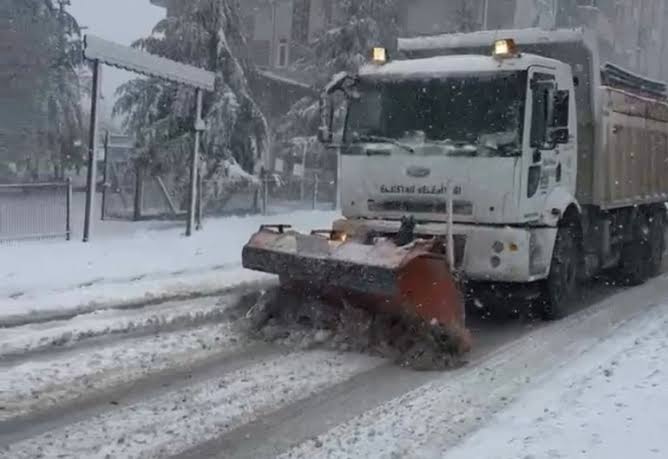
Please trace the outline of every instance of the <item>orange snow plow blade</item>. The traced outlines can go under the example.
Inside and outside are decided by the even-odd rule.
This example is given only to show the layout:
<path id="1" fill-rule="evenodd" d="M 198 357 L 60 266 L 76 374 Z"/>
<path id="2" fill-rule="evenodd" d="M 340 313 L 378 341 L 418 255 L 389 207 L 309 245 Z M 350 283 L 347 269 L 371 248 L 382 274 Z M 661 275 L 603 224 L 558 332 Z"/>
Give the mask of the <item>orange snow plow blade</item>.
<path id="1" fill-rule="evenodd" d="M 470 347 L 470 338 L 465 326 L 464 302 L 455 278 L 451 272 L 437 240 L 417 240 L 401 248 L 388 239 L 382 239 L 368 244 L 331 234 L 315 234 L 307 235 L 287 230 L 288 226 L 264 226 L 250 240 L 243 250 L 242 261 L 245 268 L 278 275 L 284 287 L 296 289 L 305 294 L 322 297 L 331 302 L 346 301 L 351 305 L 386 314 L 415 318 L 430 325 L 439 326 L 453 339 L 459 352 L 467 352 Z"/>

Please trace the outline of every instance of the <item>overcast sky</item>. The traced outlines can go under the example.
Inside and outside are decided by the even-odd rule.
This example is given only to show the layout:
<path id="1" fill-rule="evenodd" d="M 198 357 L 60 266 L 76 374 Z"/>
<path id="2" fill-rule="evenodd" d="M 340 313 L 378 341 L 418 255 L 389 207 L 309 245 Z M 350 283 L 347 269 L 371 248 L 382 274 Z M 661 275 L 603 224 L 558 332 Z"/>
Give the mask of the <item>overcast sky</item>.
<path id="1" fill-rule="evenodd" d="M 138 38 L 146 36 L 150 33 L 153 27 L 165 14 L 164 9 L 156 7 L 147 0 L 71 0 L 70 12 L 82 27 L 88 27 L 83 33 L 90 33 L 122 44 L 129 45 Z M 122 83 L 133 77 L 132 73 L 104 66 L 103 75 L 103 93 L 106 100 L 105 109 L 109 109 L 114 90 Z"/>

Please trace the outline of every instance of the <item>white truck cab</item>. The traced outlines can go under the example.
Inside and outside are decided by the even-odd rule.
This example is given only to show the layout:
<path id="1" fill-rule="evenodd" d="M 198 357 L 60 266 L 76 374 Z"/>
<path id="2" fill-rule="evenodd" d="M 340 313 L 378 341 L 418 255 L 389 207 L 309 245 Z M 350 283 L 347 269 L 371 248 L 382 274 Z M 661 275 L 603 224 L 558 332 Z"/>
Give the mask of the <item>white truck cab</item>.
<path id="1" fill-rule="evenodd" d="M 447 216 L 446 205 L 448 187 L 452 186 L 454 233 L 464 248 L 458 251 L 456 262 L 469 279 L 523 282 L 544 278 L 548 272 L 551 247 L 559 217 L 554 211 L 557 204 L 560 212 L 575 200 L 577 126 L 575 118 L 573 77 L 569 66 L 558 61 L 513 50 L 502 54 L 445 56 L 371 64 L 362 68 L 356 78 L 355 91 L 350 99 L 341 148 L 341 202 L 343 214 L 351 225 L 357 219 L 375 219 L 383 227 L 397 225 L 403 216 L 410 213 L 419 223 L 417 232 L 442 233 Z"/>
<path id="2" fill-rule="evenodd" d="M 384 49 L 375 49 L 373 62 L 362 67 L 355 76 L 338 75 L 326 89 L 325 95 L 341 89 L 346 95 L 347 109 L 341 142 L 336 145 L 340 153 L 340 201 L 344 219 L 334 224 L 337 230 L 351 234 L 361 227 L 388 234 L 396 233 L 406 215 L 416 219 L 415 234 L 436 238 L 446 233 L 451 222 L 455 268 L 470 282 L 536 286 L 538 294 L 548 293 L 548 316 L 558 316 L 558 304 L 570 296 L 578 279 L 623 261 L 623 251 L 634 241 L 633 228 L 613 236 L 615 222 L 632 222 L 636 204 L 648 205 L 643 211 L 649 221 L 667 195 L 668 183 L 656 183 L 658 193 L 639 202 L 629 201 L 614 208 L 581 192 L 587 187 L 601 190 L 611 183 L 594 180 L 595 156 L 602 167 L 608 164 L 596 154 L 612 147 L 602 131 L 607 127 L 597 96 L 601 90 L 595 54 L 588 69 L 578 62 L 578 72 L 587 74 L 586 88 L 577 88 L 579 79 L 568 62 L 526 52 L 510 37 L 488 42 L 488 54 L 455 53 L 392 61 Z M 331 126 L 333 110 L 323 96 L 323 125 L 318 136 L 332 146 Z M 557 37 L 570 46 L 572 32 L 555 32 Z M 668 117 L 656 129 L 666 132 Z M 535 43 L 548 50 L 549 39 Z M 445 38 L 458 44 L 469 38 Z M 585 126 L 585 138 L 580 139 L 578 129 Z M 602 91 L 606 98 L 613 101 L 610 91 Z M 587 170 L 579 171 L 579 164 L 587 164 Z M 668 151 L 661 151 L 657 156 L 668 157 Z M 453 215 L 447 213 L 449 199 Z"/>

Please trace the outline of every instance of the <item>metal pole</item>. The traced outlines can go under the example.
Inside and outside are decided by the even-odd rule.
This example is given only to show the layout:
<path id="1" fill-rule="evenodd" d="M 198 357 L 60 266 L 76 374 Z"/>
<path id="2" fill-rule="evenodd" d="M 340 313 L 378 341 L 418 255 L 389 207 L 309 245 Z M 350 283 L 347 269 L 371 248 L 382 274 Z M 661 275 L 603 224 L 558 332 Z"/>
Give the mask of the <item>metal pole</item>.
<path id="1" fill-rule="evenodd" d="M 99 60 L 93 61 L 93 76 L 91 102 L 91 109 L 89 133 L 89 143 L 88 160 L 87 183 L 86 201 L 84 225 L 83 238 L 83 242 L 89 242 L 91 234 L 92 220 L 96 190 L 96 182 L 97 170 L 96 153 L 98 142 L 97 134 L 98 122 L 98 106 L 102 72 L 101 71 L 101 64 Z"/>
<path id="2" fill-rule="evenodd" d="M 336 197 L 335 210 L 340 210 L 342 204 L 341 199 L 342 201 L 342 188 L 341 183 L 342 175 L 341 171 L 342 167 L 342 162 L 341 149 L 337 148 L 336 152 L 337 156 L 337 164 L 336 187 Z"/>
<path id="3" fill-rule="evenodd" d="M 273 68 L 277 67 L 277 56 L 278 52 L 277 41 L 277 9 L 276 0 L 271 0 L 272 10 L 272 28 L 271 51 L 270 66 Z"/>
<path id="4" fill-rule="evenodd" d="M 302 152 L 302 168 L 301 172 L 300 191 L 300 206 L 303 205 L 305 198 L 305 191 L 306 169 L 306 164 L 307 148 L 304 142 Z"/>
<path id="5" fill-rule="evenodd" d="M 447 188 L 447 254 L 449 267 L 450 271 L 455 269 L 454 245 L 453 226 L 453 220 L 454 222 L 453 213 L 453 184 L 451 180 L 446 184 Z"/>
<path id="6" fill-rule="evenodd" d="M 188 237 L 192 236 L 195 226 L 197 199 L 197 187 L 198 171 L 200 139 L 201 126 L 202 122 L 201 116 L 202 112 L 202 101 L 203 95 L 202 90 L 198 88 L 196 94 L 197 102 L 195 128 L 195 143 L 191 159 L 191 169 L 188 217 L 186 232 L 186 236 Z"/>
<path id="7" fill-rule="evenodd" d="M 202 196 L 203 194 L 203 183 L 202 179 L 201 174 L 198 173 L 198 178 L 197 185 L 198 183 L 197 192 L 197 203 L 196 226 L 196 231 L 202 230 L 202 224 L 203 202 Z"/>
<path id="8" fill-rule="evenodd" d="M 262 173 L 261 171 L 263 185 L 262 190 L 262 214 L 267 215 L 269 187 L 269 175 L 264 167 L 262 167 Z"/>
<path id="9" fill-rule="evenodd" d="M 317 171 L 314 175 L 314 186 L 312 200 L 312 208 L 314 211 L 317 207 L 319 182 L 319 177 Z"/>
<path id="10" fill-rule="evenodd" d="M 135 180 L 134 211 L 133 217 L 134 221 L 139 221 L 142 216 L 143 205 L 144 187 L 144 169 L 143 164 L 139 161 L 136 162 Z"/>
<path id="11" fill-rule="evenodd" d="M 483 30 L 488 30 L 489 16 L 488 17 L 489 11 L 489 0 L 483 0 Z"/>
<path id="12" fill-rule="evenodd" d="M 71 177 L 67 178 L 66 203 L 66 240 L 71 240 L 71 217 L 72 195 L 72 181 Z"/>
<path id="13" fill-rule="evenodd" d="M 104 145 L 104 159 L 103 180 L 103 184 L 101 208 L 101 220 L 105 220 L 106 199 L 109 186 L 107 182 L 108 178 L 108 163 L 109 157 L 108 152 L 110 135 L 108 129 L 105 134 Z"/>

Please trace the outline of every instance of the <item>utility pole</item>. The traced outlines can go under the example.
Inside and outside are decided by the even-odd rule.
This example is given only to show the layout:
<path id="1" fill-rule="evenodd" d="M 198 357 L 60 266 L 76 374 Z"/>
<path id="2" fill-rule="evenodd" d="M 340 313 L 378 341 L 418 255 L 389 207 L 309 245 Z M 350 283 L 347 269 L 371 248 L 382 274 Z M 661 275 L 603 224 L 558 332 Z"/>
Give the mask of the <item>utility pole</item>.
<path id="1" fill-rule="evenodd" d="M 483 0 L 483 9 L 482 14 L 483 12 L 482 29 L 484 30 L 488 30 L 489 18 L 489 0 Z"/>
<path id="2" fill-rule="evenodd" d="M 190 182 L 189 199 L 188 216 L 186 232 L 186 236 L 190 237 L 196 229 L 198 192 L 199 168 L 199 162 L 200 140 L 201 134 L 205 129 L 205 125 L 202 116 L 203 92 L 199 87 L 196 91 L 196 109 L 195 124 L 194 128 L 195 132 L 195 141 L 193 150 L 191 156 Z"/>
<path id="3" fill-rule="evenodd" d="M 270 67 L 272 68 L 276 67 L 276 63 L 278 54 L 277 35 L 277 7 L 276 0 L 269 0 L 272 8 L 272 29 L 271 48 Z"/>
<path id="4" fill-rule="evenodd" d="M 89 132 L 88 160 L 87 181 L 87 186 L 83 238 L 83 242 L 89 242 L 90 240 L 94 209 L 94 203 L 96 195 L 97 171 L 97 160 L 96 156 L 98 144 L 98 114 L 99 94 L 101 85 L 102 69 L 100 60 L 95 60 L 93 64 L 92 101 L 91 108 Z"/>

